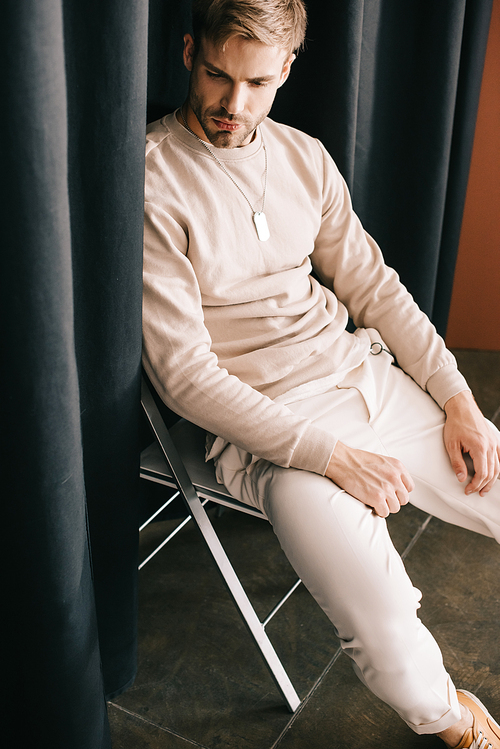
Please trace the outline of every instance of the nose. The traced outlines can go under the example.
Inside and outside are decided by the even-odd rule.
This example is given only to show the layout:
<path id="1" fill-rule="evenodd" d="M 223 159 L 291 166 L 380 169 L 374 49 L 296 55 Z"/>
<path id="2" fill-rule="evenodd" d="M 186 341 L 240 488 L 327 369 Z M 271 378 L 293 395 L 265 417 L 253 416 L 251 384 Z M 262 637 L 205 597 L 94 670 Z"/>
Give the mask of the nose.
<path id="1" fill-rule="evenodd" d="M 245 94 L 244 85 L 239 83 L 231 83 L 229 86 L 221 103 L 229 114 L 236 115 L 244 111 L 245 107 Z"/>

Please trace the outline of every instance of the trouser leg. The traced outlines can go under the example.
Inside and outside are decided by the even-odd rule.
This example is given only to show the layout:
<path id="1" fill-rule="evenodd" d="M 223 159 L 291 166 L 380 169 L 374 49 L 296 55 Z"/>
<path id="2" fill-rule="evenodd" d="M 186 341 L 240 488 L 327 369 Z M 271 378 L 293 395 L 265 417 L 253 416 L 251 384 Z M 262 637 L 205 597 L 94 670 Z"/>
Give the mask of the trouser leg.
<path id="1" fill-rule="evenodd" d="M 444 413 L 430 397 L 399 369 L 391 367 L 388 373 L 387 383 L 379 409 L 369 425 L 380 442 L 382 451 L 401 460 L 414 479 L 415 489 L 410 495 L 410 502 L 421 509 L 445 521 L 496 539 L 500 543 L 500 481 L 496 482 L 492 489 L 483 498 L 477 493 L 467 496 L 464 491 L 466 484 L 462 484 L 457 480 L 444 445 L 443 435 Z M 493 424 L 486 423 L 500 442 L 500 434 Z M 397 419 L 395 415 L 402 412 L 402 404 L 405 417 Z"/>
<path id="2" fill-rule="evenodd" d="M 218 465 L 219 474 L 230 491 L 241 500 L 260 507 L 267 515 L 287 556 L 308 588 L 333 622 L 345 651 L 353 660 L 356 672 L 371 690 L 395 709 L 417 733 L 436 733 L 452 725 L 460 716 L 455 689 L 444 668 L 440 651 L 434 639 L 417 617 L 418 596 L 389 537 L 385 521 L 323 477 L 292 469 L 283 469 L 262 461 L 245 470 L 248 460 L 232 445 L 222 457 Z M 462 500 L 463 489 L 452 472 L 442 446 L 442 411 L 417 386 L 398 370 L 390 368 L 384 374 L 382 361 L 374 365 L 377 398 L 362 397 L 356 388 L 342 389 L 290 406 L 354 447 L 394 455 L 406 462 L 411 460 L 410 472 L 416 476 L 415 504 L 444 519 L 488 535 L 494 535 L 495 515 L 500 508 L 497 486 L 488 517 Z M 424 400 L 417 403 L 416 413 L 405 413 L 401 406 L 416 396 L 414 387 Z"/>
<path id="3" fill-rule="evenodd" d="M 222 475 L 229 490 L 241 499 L 261 507 L 269 519 L 284 551 L 295 570 L 332 622 L 344 650 L 352 659 L 358 676 L 376 694 L 395 709 L 415 731 L 425 733 L 435 733 L 453 724 L 460 717 L 455 691 L 443 666 L 441 653 L 435 641 L 416 615 L 419 593 L 412 585 L 389 536 L 385 520 L 374 515 L 371 510 L 323 477 L 292 469 L 283 469 L 260 460 L 251 473 L 234 471 L 227 455 L 228 464 Z"/>
<path id="4" fill-rule="evenodd" d="M 230 491 L 238 498 L 263 510 L 269 519 L 285 553 L 306 586 L 332 621 L 345 652 L 352 658 L 357 674 L 372 691 L 394 708 L 415 731 L 425 733 L 439 732 L 460 718 L 455 691 L 443 666 L 441 654 L 433 638 L 417 617 L 419 593 L 413 587 L 389 536 L 385 520 L 374 515 L 370 509 L 335 486 L 329 479 L 303 471 L 282 468 L 260 460 L 247 472 L 242 465 L 240 451 L 231 445 L 218 463 L 219 474 Z M 358 416 L 366 421 L 366 408 L 358 392 L 337 392 L 337 415 L 349 412 L 353 421 Z M 369 433 L 364 438 L 373 440 Z"/>
<path id="5" fill-rule="evenodd" d="M 344 651 L 352 658 L 357 674 L 374 693 L 393 707 L 415 731 L 435 734 L 459 719 L 459 712 L 454 689 L 444 668 L 440 651 L 434 639 L 417 616 L 420 594 L 413 586 L 388 534 L 386 521 L 374 515 L 369 508 L 336 487 L 326 479 L 303 472 L 257 466 L 259 488 L 264 490 L 263 507 L 291 564 L 334 625 Z"/>

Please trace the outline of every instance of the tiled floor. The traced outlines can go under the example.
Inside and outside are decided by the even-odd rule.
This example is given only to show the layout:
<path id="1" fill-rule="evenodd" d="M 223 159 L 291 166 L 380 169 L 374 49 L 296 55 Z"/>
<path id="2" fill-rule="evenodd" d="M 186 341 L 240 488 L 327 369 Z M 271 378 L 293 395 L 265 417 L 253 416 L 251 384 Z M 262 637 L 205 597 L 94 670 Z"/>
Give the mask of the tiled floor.
<path id="1" fill-rule="evenodd" d="M 346 655 L 340 654 L 337 641 L 324 614 L 301 585 L 267 629 L 303 701 L 293 716 L 286 710 L 196 532 L 189 524 L 140 574 L 139 669 L 134 687 L 108 705 L 114 749 L 310 749 L 394 749 L 444 746 L 436 737 L 418 737 L 356 679 Z M 389 520 L 391 533 L 415 585 L 425 592 L 420 615 L 438 640 L 455 683 L 477 693 L 498 717 L 500 713 L 500 550 L 494 541 L 445 524 L 409 506 Z M 229 510 L 214 522 L 259 615 L 265 615 L 294 576 L 267 523 Z M 500 424 L 500 352 L 457 351 L 457 358 L 485 414 Z M 142 533 L 141 552 L 144 556 L 174 521 L 158 522 Z"/>

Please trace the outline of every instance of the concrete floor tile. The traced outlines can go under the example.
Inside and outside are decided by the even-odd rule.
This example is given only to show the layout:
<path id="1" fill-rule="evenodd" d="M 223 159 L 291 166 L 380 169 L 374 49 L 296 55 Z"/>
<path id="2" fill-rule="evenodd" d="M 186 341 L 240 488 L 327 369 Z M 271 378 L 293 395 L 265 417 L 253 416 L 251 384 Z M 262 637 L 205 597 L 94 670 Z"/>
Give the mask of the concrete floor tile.
<path id="1" fill-rule="evenodd" d="M 358 679 L 353 672 L 349 658 L 343 654 L 322 681 L 308 702 L 287 728 L 272 749 L 280 749 L 442 749 L 443 743 L 434 736 L 418 736 L 406 726 L 396 713 L 372 694 Z"/>
<path id="2" fill-rule="evenodd" d="M 188 526 L 140 572 L 139 672 L 134 686 L 114 702 L 163 728 L 169 729 L 209 747 L 261 749 L 271 745 L 288 721 L 290 715 L 218 574 L 196 530 Z M 264 617 L 297 578 L 283 554 L 269 524 L 242 514 L 229 511 L 213 521 L 260 616 Z M 339 646 L 332 625 L 302 585 L 284 605 L 266 630 L 301 697 L 307 694 Z M 141 552 L 146 556 L 155 542 L 172 527 L 173 522 L 156 524 L 144 534 Z"/>
<path id="3" fill-rule="evenodd" d="M 445 664 L 456 686 L 464 688 L 477 694 L 496 717 L 500 716 L 500 549 L 494 540 L 442 522 L 434 518 L 406 561 L 406 566 L 414 584 L 424 592 L 420 614 L 422 620 L 431 631 L 441 647 Z"/>
<path id="4" fill-rule="evenodd" d="M 123 711 L 112 704 L 108 704 L 108 715 L 111 733 L 113 749 L 205 749 L 203 746 L 192 741 L 163 730 L 147 721 Z"/>

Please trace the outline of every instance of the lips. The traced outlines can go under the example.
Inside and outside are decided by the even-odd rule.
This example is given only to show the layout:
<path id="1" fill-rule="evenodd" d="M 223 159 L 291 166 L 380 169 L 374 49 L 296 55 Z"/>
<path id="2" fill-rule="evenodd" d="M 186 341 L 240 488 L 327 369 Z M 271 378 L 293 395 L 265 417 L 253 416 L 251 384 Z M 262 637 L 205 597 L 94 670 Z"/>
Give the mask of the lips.
<path id="1" fill-rule="evenodd" d="M 214 122 L 219 129 L 230 132 L 233 132 L 239 129 L 242 125 L 238 123 L 224 121 L 213 118 Z"/>

